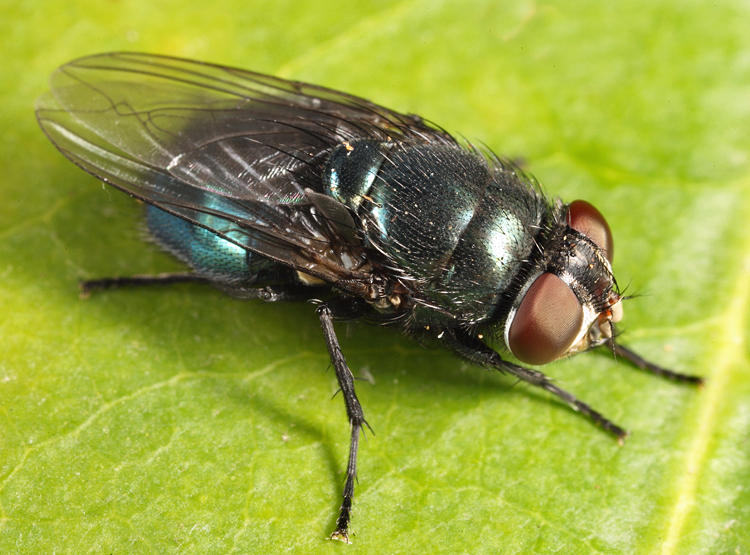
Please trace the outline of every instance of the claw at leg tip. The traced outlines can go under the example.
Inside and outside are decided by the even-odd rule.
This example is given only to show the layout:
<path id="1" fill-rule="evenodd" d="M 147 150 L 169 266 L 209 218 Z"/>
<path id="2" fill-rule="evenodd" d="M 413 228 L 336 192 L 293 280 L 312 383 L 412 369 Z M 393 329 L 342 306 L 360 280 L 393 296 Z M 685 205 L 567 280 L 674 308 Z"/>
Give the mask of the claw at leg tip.
<path id="1" fill-rule="evenodd" d="M 330 539 L 345 542 L 343 543 L 351 544 L 348 534 L 346 530 L 336 530 L 331 534 Z"/>
<path id="2" fill-rule="evenodd" d="M 628 436 L 630 434 L 626 431 L 625 430 L 622 434 L 617 436 L 617 441 L 619 446 L 623 446 L 625 442 L 625 440 Z"/>

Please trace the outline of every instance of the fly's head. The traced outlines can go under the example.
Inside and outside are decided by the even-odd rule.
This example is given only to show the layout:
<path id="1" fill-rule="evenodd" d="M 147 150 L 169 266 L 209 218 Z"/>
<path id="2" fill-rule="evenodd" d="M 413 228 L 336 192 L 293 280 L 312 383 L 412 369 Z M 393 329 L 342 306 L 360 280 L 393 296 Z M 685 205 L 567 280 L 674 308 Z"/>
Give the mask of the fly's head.
<path id="1" fill-rule="evenodd" d="M 505 323 L 504 336 L 506 345 L 519 360 L 531 364 L 543 364 L 603 344 L 613 336 L 615 323 L 622 318 L 621 298 L 611 268 L 613 244 L 610 228 L 601 213 L 588 202 L 577 200 L 565 209 L 543 247 L 545 255 L 537 270 L 531 274 L 518 294 Z"/>

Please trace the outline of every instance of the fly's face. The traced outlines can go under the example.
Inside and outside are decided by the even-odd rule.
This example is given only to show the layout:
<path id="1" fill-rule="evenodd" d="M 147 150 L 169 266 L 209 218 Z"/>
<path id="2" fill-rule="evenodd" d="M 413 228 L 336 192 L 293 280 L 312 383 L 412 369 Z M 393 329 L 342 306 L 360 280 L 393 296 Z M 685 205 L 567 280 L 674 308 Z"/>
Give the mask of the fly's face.
<path id="1" fill-rule="evenodd" d="M 622 302 L 611 268 L 613 245 L 610 228 L 601 213 L 588 202 L 579 200 L 570 204 L 558 223 L 551 229 L 544 248 L 546 255 L 536 271 L 526 280 L 506 320 L 504 331 L 505 343 L 517 359 L 530 364 L 542 364 L 601 345 L 613 337 L 614 324 L 622 318 Z"/>
<path id="2" fill-rule="evenodd" d="M 614 324 L 618 322 L 622 319 L 623 311 L 621 296 L 613 291 L 610 295 L 606 308 L 602 311 L 597 313 L 595 309 L 589 305 L 583 307 L 585 313 L 589 313 L 589 318 L 585 319 L 580 331 L 581 339 L 574 341 L 569 349 L 563 356 L 574 354 L 580 352 L 602 345 L 614 336 Z"/>

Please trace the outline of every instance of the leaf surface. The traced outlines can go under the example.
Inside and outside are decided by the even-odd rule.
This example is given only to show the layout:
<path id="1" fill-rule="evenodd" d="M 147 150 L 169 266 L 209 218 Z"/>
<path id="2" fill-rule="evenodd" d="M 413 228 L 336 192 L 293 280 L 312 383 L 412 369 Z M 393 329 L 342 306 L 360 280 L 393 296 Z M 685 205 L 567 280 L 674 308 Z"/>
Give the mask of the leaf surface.
<path id="1" fill-rule="evenodd" d="M 482 2 L 244 2 L 221 0 L 207 4 L 45 0 L 7 5 L 0 27 L 5 70 L 0 77 L 0 156 L 4 169 L 0 199 L 0 552 L 312 552 L 345 549 L 366 553 L 461 552 L 744 553 L 750 545 L 750 382 L 748 308 L 750 292 L 750 41 L 748 8 L 741 2 L 580 3 Z M 78 170 L 55 151 L 33 121 L 33 103 L 54 68 L 78 55 L 126 49 L 193 57 L 306 80 L 353 92 L 402 111 L 414 112 L 525 164 L 552 196 L 588 199 L 607 216 L 615 236 L 615 269 L 619 282 L 638 296 L 626 305 L 623 341 L 664 366 L 708 376 L 700 391 L 635 371 L 603 354 L 589 353 L 544 367 L 558 382 L 631 431 L 623 447 L 554 398 L 462 362 L 443 351 L 425 349 L 392 330 L 343 323 L 337 328 L 354 373 L 375 377 L 358 383 L 359 396 L 375 433 L 362 444 L 350 547 L 327 541 L 339 503 L 348 444 L 348 426 L 313 308 L 305 304 L 272 305 L 232 300 L 209 288 L 194 286 L 112 291 L 79 300 L 78 279 L 179 270 L 180 266 L 144 239 L 140 206 Z"/>

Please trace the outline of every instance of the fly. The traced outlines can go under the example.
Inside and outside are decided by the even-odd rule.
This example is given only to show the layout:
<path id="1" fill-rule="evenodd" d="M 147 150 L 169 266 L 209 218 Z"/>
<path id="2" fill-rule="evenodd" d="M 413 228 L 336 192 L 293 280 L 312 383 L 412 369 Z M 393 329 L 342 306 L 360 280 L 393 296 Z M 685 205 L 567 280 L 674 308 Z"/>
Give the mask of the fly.
<path id="1" fill-rule="evenodd" d="M 134 53 L 109 53 L 77 59 L 59 68 L 51 78 L 51 92 L 38 101 L 37 118 L 46 135 L 66 157 L 99 179 L 145 202 L 147 226 L 156 243 L 191 267 L 191 273 L 107 278 L 83 282 L 83 292 L 112 287 L 193 281 L 209 283 L 235 297 L 270 301 L 315 299 L 323 334 L 345 403 L 351 434 L 343 499 L 332 538 L 348 541 L 360 431 L 367 423 L 334 329 L 334 319 L 355 317 L 396 327 L 411 335 L 435 339 L 473 363 L 507 373 L 555 395 L 622 441 L 627 431 L 552 382 L 544 373 L 509 361 L 485 343 L 487 337 L 503 343 L 507 352 L 525 364 L 542 364 L 600 346 L 641 368 L 678 381 L 701 384 L 701 377 L 673 372 L 647 361 L 618 342 L 615 326 L 622 316 L 622 296 L 612 272 L 613 238 L 606 220 L 593 205 L 580 199 L 568 204 L 545 197 L 534 180 L 510 161 L 456 140 L 451 134 L 419 117 L 396 112 L 355 96 L 313 85 L 227 67 L 164 56 Z"/>

